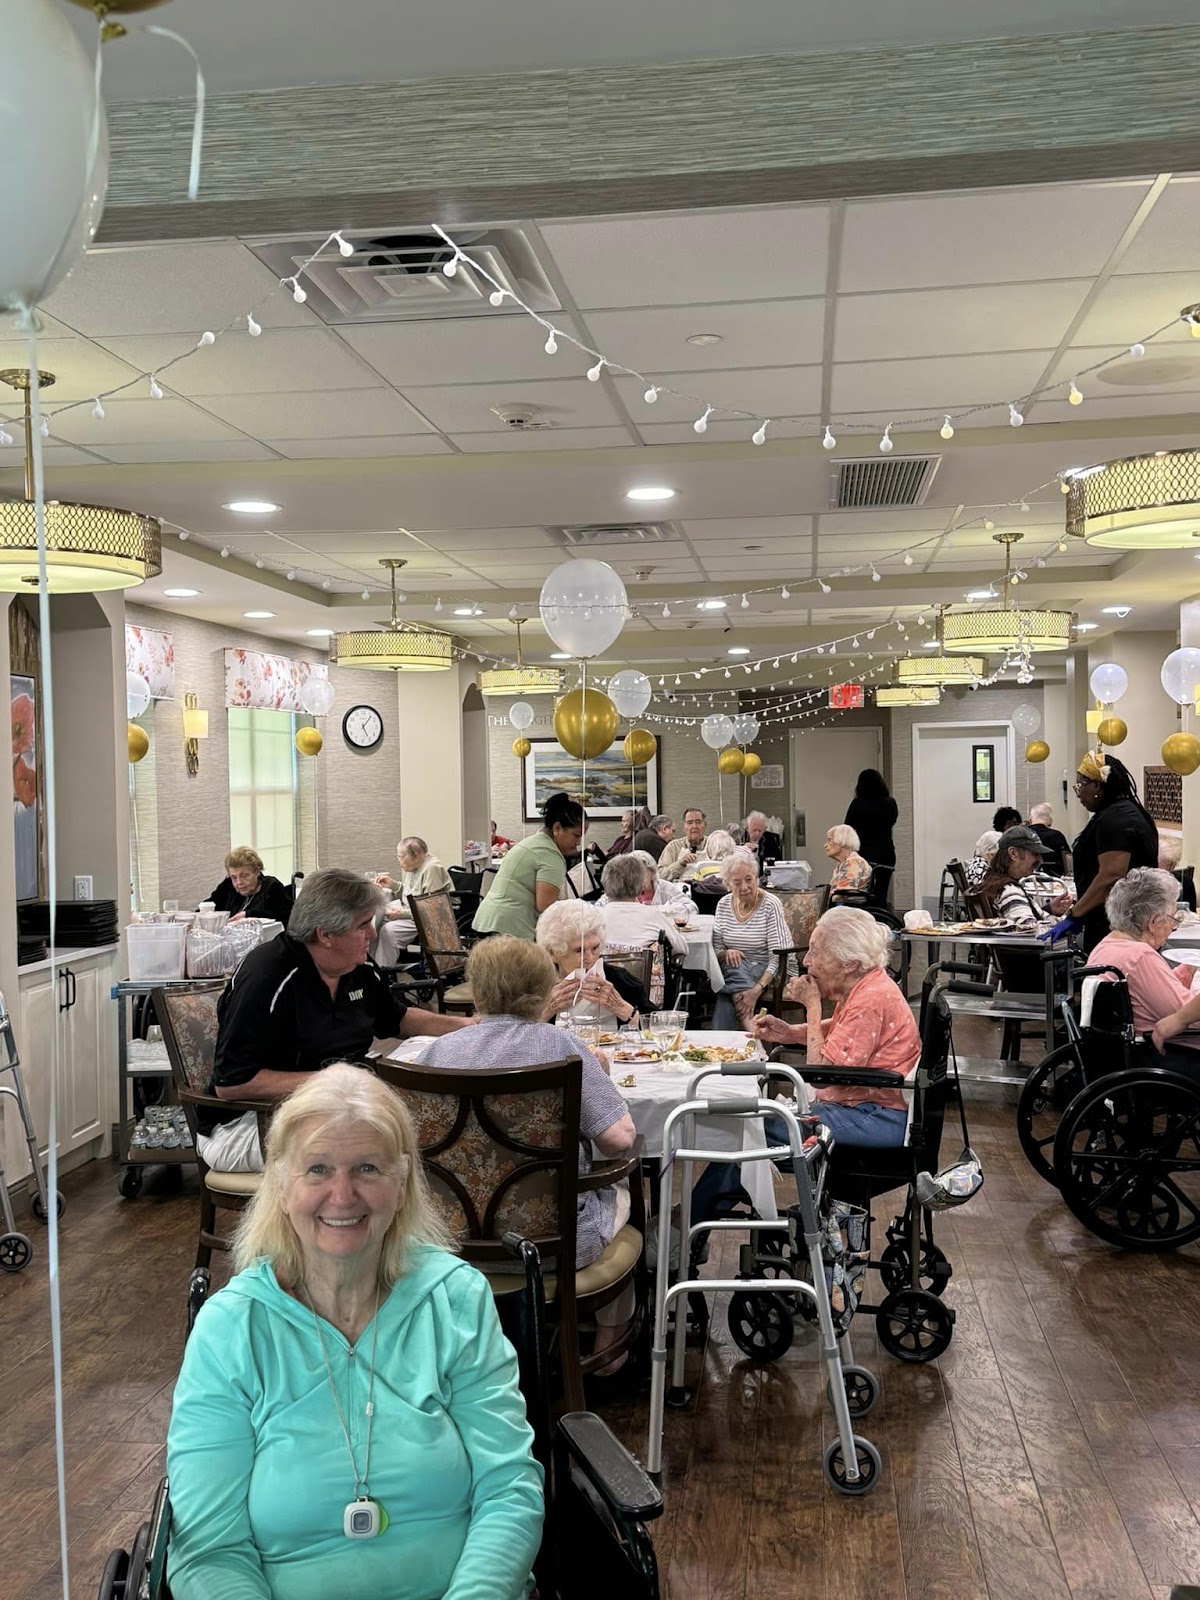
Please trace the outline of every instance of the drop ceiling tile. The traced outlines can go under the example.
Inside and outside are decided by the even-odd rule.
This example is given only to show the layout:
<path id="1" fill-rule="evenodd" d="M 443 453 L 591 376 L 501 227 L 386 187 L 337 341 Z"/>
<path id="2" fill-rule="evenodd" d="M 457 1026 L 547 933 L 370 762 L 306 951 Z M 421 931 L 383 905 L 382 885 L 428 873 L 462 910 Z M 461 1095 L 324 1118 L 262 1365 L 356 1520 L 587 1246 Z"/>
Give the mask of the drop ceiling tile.
<path id="1" fill-rule="evenodd" d="M 53 434 L 66 440 L 102 450 L 111 445 L 235 439 L 235 431 L 216 418 L 182 400 L 165 398 L 159 401 L 147 399 L 115 399 L 105 403 L 105 417 L 101 420 L 94 418 L 90 407 L 80 406 L 64 412 L 52 421 Z"/>
<path id="2" fill-rule="evenodd" d="M 38 340 L 38 359 L 41 370 L 55 375 L 54 385 L 42 389 L 42 405 L 51 414 L 65 403 L 84 399 L 88 400 L 137 378 L 140 368 L 129 366 L 83 339 L 70 337 L 54 339 L 43 337 Z M 0 339 L 0 368 L 26 368 L 29 364 L 28 346 L 23 338 Z M 23 397 L 5 384 L 0 384 L 0 415 L 14 417 L 22 411 Z"/>
<path id="3" fill-rule="evenodd" d="M 66 325 L 90 336 L 159 333 L 193 333 L 197 338 L 206 329 L 217 331 L 252 310 L 262 327 L 313 325 L 314 314 L 281 289 L 276 278 L 244 245 L 229 241 L 208 243 L 184 242 L 143 247 L 106 247 L 88 251 L 71 274 L 48 299 L 45 309 Z"/>
<path id="4" fill-rule="evenodd" d="M 499 405 L 526 405 L 536 408 L 540 420 L 548 420 L 560 428 L 590 428 L 616 425 L 620 419 L 602 385 L 579 379 L 564 378 L 533 382 L 411 387 L 405 391 L 414 406 L 437 427 L 447 434 L 513 433 L 489 408 Z"/>
<path id="5" fill-rule="evenodd" d="M 816 295 L 824 294 L 829 211 L 822 204 L 787 208 L 604 219 L 600 221 L 543 225 L 542 233 L 574 299 L 580 308 L 675 305 Z"/>
<path id="6" fill-rule="evenodd" d="M 95 456 L 69 446 L 47 441 L 43 448 L 43 459 L 45 467 L 51 470 L 64 467 L 94 467 L 98 464 Z M 21 456 L 17 450 L 0 449 L 0 473 L 6 468 L 11 468 L 15 476 L 21 472 Z M 55 485 L 49 480 L 47 486 L 48 493 L 53 494 Z"/>
<path id="7" fill-rule="evenodd" d="M 162 368 L 177 355 L 185 356 L 160 377 L 161 383 L 179 394 L 196 397 L 225 395 L 334 390 L 368 387 L 379 382 L 376 374 L 331 332 L 318 328 L 266 330 L 255 339 L 238 330 L 222 335 L 212 347 L 196 348 L 195 341 L 172 336 L 104 338 L 100 343 L 140 373 Z"/>
<path id="8" fill-rule="evenodd" d="M 387 325 L 346 326 L 338 330 L 343 338 L 390 383 L 401 389 L 426 384 L 434 377 L 441 384 L 540 380 L 583 375 L 593 360 L 563 338 L 555 356 L 545 354 L 545 332 L 526 315 L 496 310 L 494 315 Z M 580 334 L 572 318 L 560 313 L 552 319 L 558 328 Z"/>
<path id="9" fill-rule="evenodd" d="M 1197 208 L 1200 203 L 1200 184 L 1195 177 L 1175 177 L 1160 196 L 1117 269 L 1118 274 L 1167 271 L 1194 272 L 1197 255 Z"/>
<path id="10" fill-rule="evenodd" d="M 612 359 L 641 372 L 668 370 L 712 370 L 800 364 L 821 360 L 824 319 L 824 298 L 762 302 L 738 302 L 688 307 L 594 311 L 586 318 L 593 346 Z M 692 334 L 719 334 L 721 341 L 718 345 L 691 345 L 687 341 Z"/>
<path id="11" fill-rule="evenodd" d="M 843 292 L 994 283 L 1033 283 L 1043 279 L 1069 279 L 1095 275 L 1102 268 L 1144 196 L 1148 184 L 1140 182 L 1034 186 L 1004 191 L 912 196 L 891 200 L 854 201 L 846 204 L 840 287 Z"/>
<path id="12" fill-rule="evenodd" d="M 1019 400 L 1038 380 L 1053 352 L 1045 350 L 1003 355 L 928 358 L 891 362 L 839 363 L 833 369 L 832 403 L 835 414 L 871 411 L 877 417 L 892 417 L 895 412 L 920 408 L 935 411 L 998 401 Z M 993 427 L 1003 416 L 992 410 L 986 419 Z"/>
<path id="13" fill-rule="evenodd" d="M 557 428 L 525 433 L 506 429 L 501 431 L 481 433 L 465 433 L 453 432 L 450 436 L 454 445 L 464 453 L 473 454 L 527 450 L 534 451 L 601 449 L 631 446 L 636 441 L 626 427 Z"/>
<path id="14" fill-rule="evenodd" d="M 378 458 L 452 453 L 450 445 L 438 435 L 432 434 L 390 435 L 362 438 L 270 439 L 263 441 L 285 458 L 298 460 L 325 459 Z"/>
<path id="15" fill-rule="evenodd" d="M 832 535 L 856 536 L 861 534 L 898 536 L 932 534 L 940 531 L 950 519 L 951 512 L 931 508 L 908 510 L 883 510 L 875 512 L 833 511 L 821 514 L 820 529 L 821 538 Z"/>
<path id="16" fill-rule="evenodd" d="M 652 423 L 645 420 L 651 409 L 642 403 L 639 391 L 631 409 L 640 439 L 647 445 L 680 444 L 694 444 L 698 442 L 690 421 L 684 419 L 671 423 Z M 745 442 L 756 428 L 758 419 L 746 420 L 722 420 L 714 416 L 709 419 L 709 427 L 703 438 L 706 443 Z M 768 426 L 768 442 L 780 439 L 801 437 L 821 432 L 814 415 L 809 420 L 773 421 Z M 693 421 L 698 412 L 692 411 L 687 413 Z M 630 404 L 628 396 L 623 395 L 626 405 Z"/>
<path id="17" fill-rule="evenodd" d="M 314 438 L 323 433 L 332 438 L 419 434 L 433 431 L 404 401 L 386 388 L 341 390 L 332 396 L 310 393 L 215 397 L 204 400 L 206 410 L 257 438 Z"/>
<path id="18" fill-rule="evenodd" d="M 839 296 L 837 303 L 834 355 L 836 361 L 865 361 L 907 357 L 988 353 L 1058 346 L 1091 286 L 1091 279 L 1076 279 L 1032 285 L 1027 284 Z"/>
<path id="19" fill-rule="evenodd" d="M 805 365 L 718 372 L 686 373 L 675 371 L 653 374 L 658 381 L 695 398 L 682 398 L 663 392 L 651 408 L 643 400 L 644 386 L 637 379 L 617 377 L 613 381 L 641 432 L 649 422 L 648 412 L 654 412 L 654 424 L 695 421 L 708 405 L 751 413 L 751 420 L 710 417 L 706 437 L 718 438 L 717 423 L 733 425 L 722 429 L 721 437 L 747 438 L 759 417 L 815 415 L 820 405 L 821 367 Z"/>
<path id="20" fill-rule="evenodd" d="M 1200 417 L 1200 382 L 1193 378 L 1191 390 L 1126 395 L 1118 398 L 1107 395 L 1088 395 L 1084 408 L 1089 419 L 1097 421 L 1118 421 L 1123 418 L 1170 417 L 1172 427 L 1177 427 L 1181 418 Z M 1031 414 L 1037 424 L 1060 422 L 1079 422 L 1081 408 L 1074 408 L 1062 400 L 1039 402 Z M 1130 448 L 1100 448 L 1097 459 L 1105 459 L 1110 455 L 1136 454 L 1139 448 L 1158 448 L 1158 441 L 1130 441 Z"/>
<path id="21" fill-rule="evenodd" d="M 94 446 L 106 460 L 119 465 L 137 465 L 142 463 L 256 461 L 276 459 L 271 451 L 255 441 L 233 437 L 225 440 L 203 441 L 147 442 L 131 445 Z"/>
<path id="22" fill-rule="evenodd" d="M 536 526 L 515 526 L 507 528 L 490 528 L 432 529 L 413 527 L 406 530 L 417 543 L 458 554 L 471 550 L 489 549 L 518 551 L 523 548 L 556 549 L 546 529 Z"/>
<path id="23" fill-rule="evenodd" d="M 689 539 L 698 544 L 744 538 L 765 541 L 783 541 L 808 538 L 812 531 L 812 518 L 807 516 L 787 517 L 755 517 L 750 515 L 744 518 L 686 519 L 682 524 L 683 530 Z"/>
<path id="24" fill-rule="evenodd" d="M 1148 355 L 1163 346 L 1190 340 L 1190 331 L 1176 320 L 1180 309 L 1200 299 L 1200 279 L 1194 271 L 1190 273 L 1150 273 L 1112 278 L 1105 284 L 1074 337 L 1074 348 L 1082 350 L 1097 347 L 1090 359 L 1095 360 L 1107 353 L 1102 347 L 1127 347 L 1168 324 L 1173 324 L 1148 346 Z"/>

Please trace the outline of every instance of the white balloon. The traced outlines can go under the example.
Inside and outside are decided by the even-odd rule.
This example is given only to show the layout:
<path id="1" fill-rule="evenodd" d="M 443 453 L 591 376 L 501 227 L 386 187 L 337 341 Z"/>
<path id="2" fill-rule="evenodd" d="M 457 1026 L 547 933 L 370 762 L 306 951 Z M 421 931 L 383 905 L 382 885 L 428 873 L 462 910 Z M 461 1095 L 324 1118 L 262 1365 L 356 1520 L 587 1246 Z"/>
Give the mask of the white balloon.
<path id="1" fill-rule="evenodd" d="M 1160 677 L 1163 688 L 1170 697 L 1181 705 L 1194 705 L 1197 688 L 1200 684 L 1200 648 L 1181 648 L 1166 656 L 1161 668 Z"/>
<path id="2" fill-rule="evenodd" d="M 74 266 L 98 227 L 107 189 L 108 163 L 107 131 L 101 106 L 98 126 L 95 117 L 94 72 L 74 32 L 53 0 L 21 0 L 21 4 L 5 7 L 0 74 L 0 182 L 0 313 L 33 308 Z M 90 146 L 98 130 L 94 155 Z"/>
<path id="3" fill-rule="evenodd" d="M 651 680 L 643 673 L 636 670 L 624 670 L 613 676 L 608 685 L 607 693 L 621 716 L 631 718 L 639 717 L 649 706 L 652 696 Z"/>
<path id="4" fill-rule="evenodd" d="M 127 675 L 127 715 L 130 720 L 137 718 L 148 708 L 152 698 L 149 683 L 142 675 L 129 671 Z"/>
<path id="5" fill-rule="evenodd" d="M 300 698 L 303 708 L 310 714 L 316 716 L 326 715 L 332 709 L 336 696 L 336 691 L 332 682 L 326 677 L 309 676 L 301 690 Z"/>
<path id="6" fill-rule="evenodd" d="M 1040 728 L 1042 720 L 1041 714 L 1037 708 L 1030 703 L 1026 702 L 1018 705 L 1013 711 L 1011 720 L 1014 729 L 1027 740 Z"/>
<path id="7" fill-rule="evenodd" d="M 759 733 L 760 725 L 759 720 L 751 713 L 741 713 L 732 718 L 732 730 L 735 741 L 741 744 L 747 744 L 752 743 Z"/>
<path id="8" fill-rule="evenodd" d="M 587 659 L 600 654 L 619 637 L 629 612 L 625 587 L 617 573 L 605 563 L 584 559 L 564 562 L 549 575 L 542 586 L 539 604 L 540 617 L 547 632 L 561 650 L 576 658 Z"/>
<path id="9" fill-rule="evenodd" d="M 1092 671 L 1089 682 L 1090 689 L 1095 699 L 1105 704 L 1114 704 L 1124 695 L 1128 687 L 1128 677 L 1126 671 L 1116 663 L 1102 663 Z"/>
<path id="10" fill-rule="evenodd" d="M 510 707 L 508 715 L 511 726 L 519 731 L 523 731 L 531 726 L 535 717 L 534 708 L 525 701 L 516 701 Z"/>
<path id="11" fill-rule="evenodd" d="M 711 749 L 718 750 L 730 743 L 733 736 L 733 725 L 730 718 L 723 714 L 711 714 L 705 718 L 701 726 L 701 734 L 704 741 Z"/>

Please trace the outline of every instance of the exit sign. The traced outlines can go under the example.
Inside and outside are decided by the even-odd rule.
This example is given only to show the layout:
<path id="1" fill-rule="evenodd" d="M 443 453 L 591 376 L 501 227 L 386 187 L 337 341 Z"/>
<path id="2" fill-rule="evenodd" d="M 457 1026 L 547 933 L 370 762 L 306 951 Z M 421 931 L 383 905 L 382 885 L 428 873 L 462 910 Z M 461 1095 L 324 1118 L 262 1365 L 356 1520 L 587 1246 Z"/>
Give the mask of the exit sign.
<path id="1" fill-rule="evenodd" d="M 860 684 L 843 684 L 829 686 L 829 708 L 838 710 L 862 709 L 864 705 L 864 687 Z"/>

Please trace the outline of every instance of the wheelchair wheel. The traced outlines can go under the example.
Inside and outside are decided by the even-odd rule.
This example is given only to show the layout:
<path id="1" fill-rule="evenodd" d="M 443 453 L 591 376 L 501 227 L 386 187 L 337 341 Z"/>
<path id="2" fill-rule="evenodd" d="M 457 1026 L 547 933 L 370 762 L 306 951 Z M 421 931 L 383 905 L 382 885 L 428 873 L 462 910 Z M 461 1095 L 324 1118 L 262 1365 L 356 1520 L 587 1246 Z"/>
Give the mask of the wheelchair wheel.
<path id="1" fill-rule="evenodd" d="M 30 1203 L 31 1212 L 36 1220 L 43 1223 L 47 1222 L 47 1211 L 40 1194 L 35 1192 L 31 1198 Z M 56 1217 L 61 1218 L 65 1212 L 66 1206 L 65 1198 L 61 1191 L 56 1191 Z"/>
<path id="2" fill-rule="evenodd" d="M 738 1348 L 751 1359 L 760 1362 L 772 1362 L 779 1359 L 791 1346 L 794 1336 L 794 1319 L 780 1295 L 768 1293 L 734 1293 L 730 1299 L 727 1314 L 729 1332 Z"/>
<path id="3" fill-rule="evenodd" d="M 1076 1047 L 1068 1043 L 1051 1052 L 1029 1073 L 1021 1092 L 1017 1109 L 1017 1130 L 1022 1148 L 1031 1165 L 1044 1180 L 1053 1184 L 1057 1183 L 1053 1161 L 1054 1140 L 1063 1112 L 1083 1087 L 1083 1074 Z"/>
<path id="4" fill-rule="evenodd" d="M 843 1365 L 842 1374 L 848 1407 L 851 1417 L 856 1420 L 868 1415 L 877 1403 L 879 1396 L 879 1384 L 874 1374 L 865 1368 L 854 1365 Z M 827 1396 L 832 1406 L 832 1385 L 827 1383 Z"/>
<path id="5" fill-rule="evenodd" d="M 883 1301 L 876 1315 L 876 1331 L 880 1342 L 889 1353 L 899 1359 L 914 1364 L 921 1364 L 934 1360 L 943 1353 L 951 1341 L 956 1314 L 935 1295 L 920 1289 L 905 1288 L 890 1294 Z"/>
<path id="6" fill-rule="evenodd" d="M 1055 1172 L 1064 1201 L 1078 1220 L 1095 1235 L 1120 1248 L 1155 1251 L 1177 1248 L 1200 1237 L 1200 1087 L 1183 1076 L 1165 1070 L 1143 1069 L 1113 1074 L 1086 1088 L 1068 1107 L 1054 1143 Z"/>
<path id="7" fill-rule="evenodd" d="M 850 1481 L 846 1474 L 846 1466 L 840 1440 L 836 1440 L 825 1449 L 822 1464 L 825 1477 L 832 1488 L 839 1493 L 850 1496 L 864 1495 L 874 1488 L 882 1469 L 881 1458 L 877 1449 L 866 1439 L 856 1436 L 854 1442 L 857 1469 L 859 1474 L 857 1481 Z"/>
<path id="8" fill-rule="evenodd" d="M 27 1236 L 19 1232 L 11 1232 L 0 1235 L 0 1270 L 14 1274 L 24 1269 L 32 1259 L 33 1253 L 31 1243 Z"/>
<path id="9" fill-rule="evenodd" d="M 193 1270 L 189 1280 L 187 1302 L 187 1334 L 190 1335 L 200 1311 L 209 1295 L 210 1285 L 210 1270 L 199 1266 Z"/>
<path id="10" fill-rule="evenodd" d="M 125 1583 L 129 1562 L 129 1553 L 121 1547 L 109 1553 L 100 1581 L 97 1600 L 121 1600 L 125 1592 Z"/>
<path id="11" fill-rule="evenodd" d="M 885 1247 L 880 1257 L 879 1270 L 885 1287 L 890 1294 L 912 1286 L 910 1246 L 907 1241 L 894 1240 Z M 919 1284 L 921 1289 L 938 1297 L 942 1295 L 953 1273 L 952 1265 L 939 1247 L 923 1238 L 920 1249 Z"/>

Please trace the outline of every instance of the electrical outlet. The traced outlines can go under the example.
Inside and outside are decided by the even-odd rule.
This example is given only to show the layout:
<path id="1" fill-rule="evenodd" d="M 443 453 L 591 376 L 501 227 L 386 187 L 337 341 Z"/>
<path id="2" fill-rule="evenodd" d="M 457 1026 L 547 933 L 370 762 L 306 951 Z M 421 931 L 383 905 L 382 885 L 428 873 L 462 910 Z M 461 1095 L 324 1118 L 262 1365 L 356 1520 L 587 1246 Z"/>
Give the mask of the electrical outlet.
<path id="1" fill-rule="evenodd" d="M 93 875 L 76 875 L 74 879 L 74 898 L 78 901 L 90 900 L 94 897 L 93 892 Z"/>

